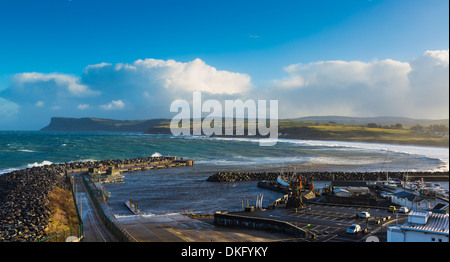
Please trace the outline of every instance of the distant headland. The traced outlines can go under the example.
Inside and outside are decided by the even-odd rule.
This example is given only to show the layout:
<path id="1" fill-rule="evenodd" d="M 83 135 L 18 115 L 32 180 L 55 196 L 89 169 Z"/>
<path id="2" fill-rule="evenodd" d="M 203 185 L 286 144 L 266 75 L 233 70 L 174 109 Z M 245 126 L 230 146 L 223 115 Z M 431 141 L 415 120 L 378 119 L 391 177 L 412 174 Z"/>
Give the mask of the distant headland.
<path id="1" fill-rule="evenodd" d="M 280 119 L 278 124 L 279 134 L 279 138 L 315 140 L 323 140 L 346 141 L 380 143 L 447 147 L 449 147 L 449 119 L 438 120 L 416 119 L 401 117 L 356 117 L 334 116 L 312 116 L 292 119 Z M 41 129 L 43 131 L 95 131 L 118 132 L 138 132 L 150 134 L 171 134 L 170 127 L 170 119 L 128 120 L 120 120 L 96 118 L 89 117 L 83 118 L 52 117 L 49 125 Z"/>

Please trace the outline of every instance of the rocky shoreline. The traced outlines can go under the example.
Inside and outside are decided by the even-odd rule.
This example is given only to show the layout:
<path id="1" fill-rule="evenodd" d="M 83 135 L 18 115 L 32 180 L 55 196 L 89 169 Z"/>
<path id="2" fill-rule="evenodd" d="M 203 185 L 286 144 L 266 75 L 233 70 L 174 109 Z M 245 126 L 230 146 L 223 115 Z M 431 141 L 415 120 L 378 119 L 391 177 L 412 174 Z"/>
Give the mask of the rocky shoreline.
<path id="1" fill-rule="evenodd" d="M 385 180 L 387 175 L 393 179 L 402 179 L 406 176 L 405 172 L 328 172 L 296 172 L 304 178 L 316 181 L 349 180 L 364 180 L 368 181 Z M 207 181 L 214 182 L 226 182 L 247 181 L 276 180 L 280 173 L 281 172 L 250 172 L 228 171 L 226 172 L 218 172 L 207 178 Z M 449 181 L 449 171 L 441 172 L 418 171 L 420 172 L 408 172 L 408 178 L 411 182 L 422 178 L 426 181 Z M 292 175 L 292 172 L 284 172 L 284 174 Z"/>
<path id="2" fill-rule="evenodd" d="M 10 241 L 12 242 L 37 241 L 47 237 L 45 230 L 48 225 L 50 216 L 49 201 L 49 194 L 55 186 L 68 190 L 70 186 L 67 177 L 67 173 L 72 172 L 83 172 L 90 168 L 103 166 L 142 165 L 151 162 L 172 161 L 178 159 L 175 157 L 148 157 L 146 158 L 125 159 L 77 162 L 54 164 L 17 170 L 0 175 L 0 242 Z"/>
<path id="3" fill-rule="evenodd" d="M 6 174 L 0 175 L 0 241 L 10 241 L 14 242 L 23 241 L 38 241 L 46 236 L 45 229 L 48 224 L 50 216 L 50 210 L 48 206 L 49 200 L 49 194 L 55 186 L 65 189 L 69 188 L 64 169 L 57 165 L 53 165 L 42 167 L 35 167 L 23 170 L 17 170 Z"/>

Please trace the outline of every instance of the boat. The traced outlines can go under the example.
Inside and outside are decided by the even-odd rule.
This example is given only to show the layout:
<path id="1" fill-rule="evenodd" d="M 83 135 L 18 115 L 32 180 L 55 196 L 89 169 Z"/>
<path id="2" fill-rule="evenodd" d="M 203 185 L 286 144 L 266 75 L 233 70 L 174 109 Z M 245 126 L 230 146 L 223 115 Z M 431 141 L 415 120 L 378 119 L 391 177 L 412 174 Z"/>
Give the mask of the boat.
<path id="1" fill-rule="evenodd" d="M 391 192 L 395 192 L 397 188 L 397 184 L 392 180 L 387 180 L 385 181 L 377 181 L 376 184 L 378 186 L 383 190 L 389 191 Z"/>
<path id="2" fill-rule="evenodd" d="M 389 174 L 387 170 L 386 172 L 386 180 L 384 181 L 376 181 L 376 185 L 383 190 L 391 192 L 395 192 L 397 188 L 397 183 L 393 180 L 389 178 Z M 383 172 L 384 166 L 387 162 L 389 150 L 388 150 L 386 154 L 385 160 L 382 167 L 381 172 Z"/>
<path id="3" fill-rule="evenodd" d="M 277 178 L 277 182 L 281 185 L 287 187 L 289 187 L 289 183 L 287 182 L 285 177 L 282 177 L 282 175 L 279 175 Z"/>
<path id="4" fill-rule="evenodd" d="M 291 175 L 289 172 L 286 174 L 282 171 L 280 175 L 277 178 L 277 183 L 282 186 L 286 188 L 299 188 L 303 191 L 308 190 L 312 190 L 313 192 L 315 188 L 313 182 L 309 179 L 304 178 L 294 170 L 294 171 Z"/>

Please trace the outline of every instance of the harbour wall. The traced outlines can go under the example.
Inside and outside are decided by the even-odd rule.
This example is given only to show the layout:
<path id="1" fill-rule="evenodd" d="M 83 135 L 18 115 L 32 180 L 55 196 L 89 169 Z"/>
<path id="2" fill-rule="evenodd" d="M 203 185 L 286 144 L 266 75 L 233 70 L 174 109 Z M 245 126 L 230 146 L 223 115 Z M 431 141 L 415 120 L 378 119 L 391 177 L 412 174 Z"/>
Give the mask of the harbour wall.
<path id="1" fill-rule="evenodd" d="M 416 172 L 338 172 L 297 172 L 295 173 L 305 179 L 309 179 L 315 181 L 351 180 L 363 180 L 368 181 L 385 180 L 387 176 L 392 179 L 399 179 L 403 180 L 407 176 L 409 181 L 414 181 L 422 178 L 426 181 L 449 181 L 449 171 L 438 171 L 434 172 L 430 171 L 418 171 Z M 207 178 L 207 181 L 214 182 L 225 182 L 248 181 L 271 180 L 276 180 L 281 173 L 282 172 L 251 172 L 229 171 L 224 172 L 218 172 Z M 284 172 L 282 173 L 288 176 L 293 175 L 293 172 Z"/>
<path id="2" fill-rule="evenodd" d="M 215 213 L 214 216 L 214 224 L 219 226 L 236 227 L 241 227 L 253 229 L 267 230 L 284 233 L 290 235 L 294 237 L 304 238 L 308 235 L 306 231 L 288 222 L 270 219 L 251 217 L 242 216 L 233 214 Z"/>

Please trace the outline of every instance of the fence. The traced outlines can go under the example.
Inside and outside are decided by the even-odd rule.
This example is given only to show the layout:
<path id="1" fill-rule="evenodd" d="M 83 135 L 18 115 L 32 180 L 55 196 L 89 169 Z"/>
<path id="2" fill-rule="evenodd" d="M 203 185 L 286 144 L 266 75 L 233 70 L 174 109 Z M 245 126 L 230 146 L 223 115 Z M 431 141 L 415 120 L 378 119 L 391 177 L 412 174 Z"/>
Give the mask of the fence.
<path id="1" fill-rule="evenodd" d="M 110 232 L 116 239 L 117 241 L 122 242 L 135 242 L 136 240 L 126 231 L 121 228 L 114 220 L 110 215 L 105 213 L 97 197 L 98 193 L 93 190 L 84 176 L 82 176 L 82 180 L 91 199 L 94 206 L 98 212 L 99 215 L 101 219 L 107 228 Z"/>
<path id="2" fill-rule="evenodd" d="M 75 208 L 77 213 L 78 221 L 78 227 L 74 229 L 75 228 L 71 228 L 67 231 L 65 230 L 61 230 L 56 232 L 52 232 L 53 235 L 50 236 L 39 240 L 38 242 L 64 242 L 66 241 L 68 237 L 74 236 L 77 238 L 70 241 L 79 241 L 83 238 L 84 230 L 83 221 L 82 221 L 78 207 L 76 196 L 74 190 L 72 181 L 66 173 L 66 178 L 70 188 L 74 202 Z"/>
<path id="3" fill-rule="evenodd" d="M 74 229 L 70 228 L 68 231 L 64 230 L 63 230 L 56 232 L 52 232 L 53 235 L 50 236 L 46 238 L 40 239 L 39 242 L 63 242 L 67 241 L 68 237 L 76 237 L 72 239 L 71 238 L 70 242 L 77 242 L 81 240 L 83 236 L 83 224 L 81 223 L 80 222 L 78 228 Z"/>

